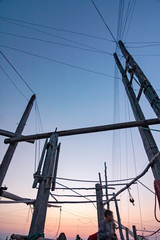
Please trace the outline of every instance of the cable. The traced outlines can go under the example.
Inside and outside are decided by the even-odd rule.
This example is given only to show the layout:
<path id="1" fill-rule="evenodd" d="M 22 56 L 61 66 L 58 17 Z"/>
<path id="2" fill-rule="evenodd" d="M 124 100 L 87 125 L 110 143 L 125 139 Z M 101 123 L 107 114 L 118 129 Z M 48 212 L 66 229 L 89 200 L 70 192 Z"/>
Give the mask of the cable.
<path id="1" fill-rule="evenodd" d="M 132 129 L 130 129 L 131 141 L 133 154 L 134 164 L 136 176 L 137 176 L 137 168 L 135 156 L 135 152 L 134 147 L 133 138 Z M 142 217 L 142 213 L 141 208 L 140 197 L 139 188 L 137 184 L 137 192 L 138 196 L 139 210 L 140 215 L 141 227 L 143 230 Z M 128 109 L 129 119 L 130 121 L 130 116 L 129 105 L 128 103 Z"/>
<path id="2" fill-rule="evenodd" d="M 122 37 L 124 34 L 127 23 L 130 9 L 130 5 L 131 1 L 130 2 L 129 0 L 128 5 L 126 12 L 126 17 L 124 21 L 124 26 L 122 32 Z"/>
<path id="3" fill-rule="evenodd" d="M 132 56 L 145 57 L 160 57 L 160 54 L 133 54 Z"/>
<path id="4" fill-rule="evenodd" d="M 57 231 L 54 237 L 53 238 L 53 239 L 57 237 L 59 233 L 61 222 L 61 220 L 62 208 L 60 208 L 59 220 L 58 227 Z"/>
<path id="5" fill-rule="evenodd" d="M 139 180 L 137 181 L 148 190 L 155 195 L 155 192 L 154 192 L 144 184 Z"/>
<path id="6" fill-rule="evenodd" d="M 110 29 L 102 15 L 96 5 L 93 0 L 91 0 L 92 3 L 97 11 L 103 22 L 108 30 L 114 41 L 117 45 L 118 47 L 118 43 L 115 38 Z"/>
<path id="7" fill-rule="evenodd" d="M 88 37 L 96 39 L 103 40 L 110 42 L 114 42 L 113 41 L 102 37 L 90 35 L 91 34 L 82 33 L 69 30 L 67 30 L 59 28 L 52 27 L 44 25 L 31 22 L 27 22 L 25 21 L 12 18 L 1 17 L 0 15 L 0 18 L 9 20 L 23 23 L 27 24 L 41 27 L 54 30 L 64 32 L 70 33 L 74 34 Z"/>
<path id="8" fill-rule="evenodd" d="M 152 44 L 139 46 L 130 46 L 126 45 L 127 48 L 144 48 L 149 47 L 160 46 L 160 43 L 155 43 L 157 44 Z"/>
<path id="9" fill-rule="evenodd" d="M 28 102 L 28 99 L 18 87 L 14 82 L 9 76 L 2 66 L 0 64 L 0 67 L 1 69 L 9 80 L 20 93 Z"/>
<path id="10" fill-rule="evenodd" d="M 64 62 L 58 61 L 54 59 L 47 57 L 36 54 L 22 50 L 15 48 L 4 45 L 0 45 L 2 47 L 16 51 L 30 55 L 36 57 L 50 61 L 60 64 L 71 67 L 79 69 L 85 71 L 100 75 L 107 77 L 114 78 L 112 75 L 110 75 L 103 73 L 92 70 L 82 67 L 76 65 L 70 64 Z"/>
<path id="11" fill-rule="evenodd" d="M 43 42 L 51 44 L 59 45 L 62 46 L 74 48 L 80 50 L 91 52 L 103 54 L 107 54 L 111 56 L 112 56 L 112 54 L 106 51 L 102 50 L 96 48 L 96 50 L 92 49 L 87 49 L 76 46 L 71 45 L 67 44 L 60 43 L 51 41 L 45 40 L 39 38 L 29 37 L 23 35 L 19 35 L 11 33 L 5 32 L 0 32 L 0 34 L 4 34 L 20 38 L 32 40 Z"/>
<path id="12" fill-rule="evenodd" d="M 160 231 L 160 228 L 153 233 L 149 235 L 143 236 L 142 235 L 142 239 L 145 237 L 149 237 L 154 235 Z"/>
<path id="13" fill-rule="evenodd" d="M 160 41 L 134 41 L 136 42 L 132 41 L 134 42 L 130 41 L 125 41 L 124 44 L 157 44 L 155 43 L 160 44 Z"/>
<path id="14" fill-rule="evenodd" d="M 153 131 L 160 132 L 160 130 L 156 129 L 146 128 L 144 127 L 142 128 L 148 130 Z"/>
<path id="15" fill-rule="evenodd" d="M 57 184 L 70 190 L 80 196 L 82 196 L 87 200 L 91 202 L 96 209 L 97 209 L 94 203 L 93 202 L 93 201 L 86 197 L 74 190 L 72 189 L 74 188 L 70 188 L 64 185 L 57 182 L 56 181 Z"/>
<path id="16" fill-rule="evenodd" d="M 90 48 L 91 49 L 98 50 L 100 49 L 97 49 L 88 45 L 75 41 L 69 39 L 53 34 L 40 30 L 30 27 L 24 25 L 9 21 L 2 19 L 0 19 L 0 21 L 2 21 L 6 22 L 19 26 L 29 29 L 30 29 L 34 31 L 42 33 L 56 38 L 64 40 L 70 42 L 83 46 Z"/>
<path id="17" fill-rule="evenodd" d="M 126 40 L 128 33 L 131 22 L 133 15 L 136 4 L 136 0 L 132 3 L 134 4 L 132 10 L 132 12 L 130 14 L 130 18 L 128 26 L 124 40 L 125 39 Z"/>
<path id="18" fill-rule="evenodd" d="M 57 177 L 57 179 L 62 180 L 70 181 L 83 182 L 96 183 L 99 181 L 97 180 L 98 181 L 92 180 L 87 180 L 79 179 L 75 179 L 65 178 Z M 118 182 L 131 180 L 134 178 L 128 178 L 126 179 L 114 180 L 106 181 L 109 182 Z M 101 181 L 104 182 L 105 184 L 105 181 Z"/>
<path id="19" fill-rule="evenodd" d="M 28 88 L 34 95 L 34 91 L 32 89 L 20 74 L 8 59 L 3 53 L 0 49 L 1 56 L 2 55 L 8 63 L 17 74 Z"/>
<path id="20" fill-rule="evenodd" d="M 42 120 L 39 108 L 38 103 L 36 98 L 35 102 L 37 114 L 38 116 L 41 129 L 42 133 L 43 132 L 43 128 L 44 130 Z"/>

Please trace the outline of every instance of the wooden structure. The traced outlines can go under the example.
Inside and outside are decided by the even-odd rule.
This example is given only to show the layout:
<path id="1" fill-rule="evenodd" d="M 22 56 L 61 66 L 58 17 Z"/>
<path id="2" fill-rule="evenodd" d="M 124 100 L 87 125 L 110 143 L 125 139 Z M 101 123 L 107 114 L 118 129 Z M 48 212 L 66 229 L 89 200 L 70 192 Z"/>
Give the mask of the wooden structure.
<path id="1" fill-rule="evenodd" d="M 0 129 L 0 134 L 9 138 L 4 141 L 5 143 L 9 145 L 8 149 L 0 166 L 0 187 L 1 187 L 12 158 L 17 146 L 18 142 L 26 141 L 32 143 L 36 140 L 41 139 L 47 139 L 44 146 L 38 168 L 34 176 L 33 188 L 37 187 L 39 183 L 37 196 L 36 200 L 24 199 L 17 196 L 10 196 L 15 203 L 20 202 L 27 202 L 28 201 L 34 205 L 34 211 L 30 228 L 29 235 L 33 235 L 39 233 L 43 233 L 44 229 L 46 214 L 48 203 L 68 203 L 66 202 L 48 202 L 50 190 L 55 190 L 56 177 L 57 171 L 60 148 L 60 144 L 58 144 L 58 138 L 72 135 L 92 133 L 137 127 L 138 127 L 146 153 L 150 162 L 147 169 L 151 167 L 155 179 L 160 181 L 160 156 L 158 148 L 148 125 L 160 124 L 160 100 L 152 86 L 140 68 L 126 49 L 123 43 L 119 41 L 120 48 L 126 60 L 126 64 L 125 69 L 115 53 L 114 57 L 117 65 L 122 75 L 122 81 L 129 99 L 133 113 L 135 117 L 136 121 L 112 124 L 106 125 L 60 131 L 56 131 L 25 136 L 21 135 L 35 99 L 35 95 L 32 96 L 26 108 L 18 126 L 14 133 Z M 115 200 L 115 204 L 121 240 L 124 240 L 122 229 L 126 229 L 126 238 L 129 239 L 128 234 L 130 234 L 135 240 L 139 238 L 136 233 L 135 227 L 133 227 L 133 232 L 126 228 L 121 223 L 116 196 L 120 193 L 121 190 L 110 199 L 108 199 L 108 188 L 106 169 L 106 164 L 105 167 L 105 177 L 106 185 L 102 187 L 102 184 L 96 184 L 98 226 L 103 217 L 104 206 L 102 188 L 105 188 L 106 192 L 106 198 L 107 208 L 110 208 L 109 203 L 111 200 Z M 143 92 L 151 105 L 158 118 L 150 119 L 146 119 L 140 106 L 139 102 L 142 92 Z M 138 96 L 135 95 L 132 85 L 134 74 L 137 76 L 140 86 L 140 90 Z M 137 180 L 135 179 L 129 184 L 127 184 L 123 191 L 127 188 Z M 16 235 L 15 234 L 14 239 L 24 239 L 22 236 Z M 82 201 L 87 203 L 94 202 L 94 201 Z M 130 80 L 128 76 L 130 73 Z M 81 201 L 77 202 L 74 203 L 80 203 Z M 48 138 L 50 138 L 48 142 Z"/>

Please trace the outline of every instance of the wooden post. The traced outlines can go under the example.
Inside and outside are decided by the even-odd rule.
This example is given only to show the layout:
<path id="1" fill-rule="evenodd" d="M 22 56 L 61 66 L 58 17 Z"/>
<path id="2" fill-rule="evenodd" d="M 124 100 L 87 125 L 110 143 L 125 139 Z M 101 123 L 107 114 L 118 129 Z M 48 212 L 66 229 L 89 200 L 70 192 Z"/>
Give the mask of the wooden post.
<path id="1" fill-rule="evenodd" d="M 99 182 L 102 187 L 102 185 L 101 173 L 100 172 L 98 173 L 99 177 Z"/>
<path id="2" fill-rule="evenodd" d="M 117 218 L 119 230 L 121 240 L 124 240 L 124 236 L 123 235 L 121 221 L 119 211 L 118 205 L 116 197 L 114 197 L 115 205 L 117 216 Z M 115 195 L 113 192 L 113 197 Z"/>
<path id="3" fill-rule="evenodd" d="M 142 120 L 144 121 L 145 119 L 144 115 L 140 106 L 137 100 L 136 96 L 125 72 L 116 54 L 114 54 L 114 57 L 117 65 L 122 75 L 122 81 L 124 85 L 127 95 L 129 99 L 134 116 L 137 121 Z M 140 127 L 139 126 L 139 131 L 142 139 L 145 150 L 149 160 L 150 162 L 154 156 L 159 152 L 158 148 L 151 132 L 147 124 L 145 127 L 146 128 Z M 152 167 L 152 171 L 155 179 L 160 181 L 160 157 L 158 157 L 155 163 Z"/>
<path id="4" fill-rule="evenodd" d="M 0 166 L 0 187 L 1 187 L 6 174 L 12 158 L 18 144 L 17 142 L 13 142 L 15 143 L 11 143 L 8 148 L 4 157 Z M 30 100 L 25 110 L 21 119 L 15 132 L 15 135 L 21 135 L 22 132 L 24 128 L 29 115 L 33 105 L 33 103 L 36 97 L 36 95 L 33 95 Z"/>
<path id="5" fill-rule="evenodd" d="M 34 211 L 30 228 L 29 235 L 32 235 L 38 233 L 42 233 L 44 232 L 44 228 L 48 202 L 50 190 L 52 180 L 52 176 L 55 163 L 55 159 L 56 151 L 57 147 L 58 137 L 57 133 L 53 133 L 48 144 L 48 147 L 46 155 L 42 173 L 42 179 L 39 185 Z"/>
<path id="6" fill-rule="evenodd" d="M 125 47 L 122 41 L 119 41 L 119 45 L 122 52 L 122 53 L 127 60 L 128 58 L 128 62 L 131 67 L 134 68 L 135 75 L 136 75 L 142 88 L 144 89 L 143 91 L 146 97 L 154 111 L 159 119 L 160 119 L 160 100 L 156 92 L 151 84 L 141 69 L 130 54 L 129 53 Z"/>
<path id="7" fill-rule="evenodd" d="M 40 176 L 41 170 L 45 155 L 47 149 L 48 139 L 45 140 L 47 141 L 45 141 L 41 156 L 38 166 L 37 170 L 34 174 L 34 181 L 32 187 L 32 188 L 36 188 L 37 187 L 37 183 L 38 183 L 40 179 L 39 180 Z"/>
<path id="8" fill-rule="evenodd" d="M 129 240 L 129 234 L 127 226 L 125 229 L 126 233 L 126 240 Z"/>
<path id="9" fill-rule="evenodd" d="M 96 193 L 97 209 L 98 225 L 99 228 L 102 221 L 104 218 L 104 214 L 103 199 L 102 186 L 99 184 L 97 184 L 95 185 L 96 189 Z"/>
<path id="10" fill-rule="evenodd" d="M 137 235 L 137 231 L 135 225 L 132 226 L 133 232 L 134 240 L 137 240 L 138 239 Z"/>
<path id="11" fill-rule="evenodd" d="M 107 169 L 106 162 L 104 163 L 105 173 L 105 181 L 106 189 L 105 187 L 106 193 L 106 201 L 108 201 L 108 187 L 107 174 Z M 107 209 L 110 209 L 110 204 L 111 203 L 107 202 Z"/>
<path id="12" fill-rule="evenodd" d="M 59 157 L 61 145 L 61 143 L 59 143 L 57 147 L 56 157 L 55 166 L 55 167 L 52 180 L 52 191 L 56 190 L 55 189 L 56 183 L 57 172 L 58 168 Z"/>

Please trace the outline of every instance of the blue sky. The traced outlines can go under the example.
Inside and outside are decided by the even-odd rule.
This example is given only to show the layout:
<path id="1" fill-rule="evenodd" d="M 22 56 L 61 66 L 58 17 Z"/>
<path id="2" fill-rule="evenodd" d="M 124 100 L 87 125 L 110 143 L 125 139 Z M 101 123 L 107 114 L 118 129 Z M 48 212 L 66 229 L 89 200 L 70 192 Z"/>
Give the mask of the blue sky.
<path id="1" fill-rule="evenodd" d="M 37 110 L 34 106 L 24 131 L 24 135 L 44 131 L 53 131 L 56 127 L 60 130 L 74 128 L 114 123 L 114 114 L 119 121 L 128 121 L 134 119 L 120 79 L 116 84 L 119 94 L 114 91 L 115 79 L 106 75 L 114 76 L 114 60 L 112 55 L 116 47 L 110 34 L 92 4 L 90 0 L 62 0 L 46 1 L 38 0 L 34 1 L 6 0 L 0 0 L 0 34 L 1 38 L 0 49 L 11 62 L 36 94 L 43 126 L 43 130 L 38 125 Z M 98 172 L 104 173 L 103 165 L 107 162 L 109 179 L 132 177 L 136 174 L 134 161 L 135 159 L 138 173 L 145 167 L 148 161 L 137 129 L 133 130 L 119 130 L 113 136 L 113 132 L 91 134 L 80 136 L 76 136 L 59 139 L 62 143 L 58 176 L 63 177 L 85 179 L 98 179 Z M 160 22 L 159 12 L 160 8 L 160 1 L 138 0 L 136 3 L 129 27 L 125 29 L 122 39 L 159 94 L 159 82 L 160 70 L 159 66 L 160 46 L 144 47 L 144 42 L 160 42 L 160 32 L 159 28 Z M 9 191 L 22 196 L 34 198 L 37 192 L 31 188 L 35 164 L 35 146 L 27 143 L 20 143 L 18 147 L 4 182 L 8 187 Z M 1 81 L 0 96 L 1 101 L 0 114 L 1 128 L 7 130 L 14 131 L 27 103 L 26 100 L 0 70 Z M 118 11 L 119 1 L 94 0 L 115 37 L 117 33 Z M 125 224 L 140 223 L 138 199 L 136 186 L 132 187 L 132 192 L 136 200 L 136 207 L 128 206 L 128 192 L 121 196 L 120 210 Z M 151 227 L 155 229 L 157 225 L 153 216 L 154 196 L 139 185 L 141 202 L 146 202 L 141 207 L 144 224 L 147 228 L 148 220 Z M 0 58 L 2 67 L 27 98 L 31 97 L 31 92 L 7 63 L 1 55 Z M 85 218 L 88 213 L 96 222 L 96 212 L 93 206 L 64 206 L 64 218 L 69 216 L 65 212 L 67 208 L 73 213 L 79 212 Z M 7 206 L 1 205 L 0 209 L 2 218 L 8 210 L 12 211 L 20 209 L 26 211 L 22 217 L 27 215 L 28 207 L 22 206 Z M 156 116 L 143 96 L 140 102 L 146 117 L 151 118 Z M 13 222 L 14 216 L 6 215 L 10 217 L 8 230 L 4 230 L 4 227 L 0 228 L 1 233 L 11 233 L 14 228 Z M 151 171 L 144 177 L 143 182 L 153 189 L 153 179 Z M 2 159 L 7 147 L 3 142 L 5 138 L 1 137 L 1 150 L 0 155 Z M 17 51 L 9 48 L 16 49 L 48 58 L 55 61 L 47 60 Z M 48 210 L 49 217 L 58 216 L 58 210 Z M 100 39 L 64 31 L 63 30 L 81 33 L 104 38 Z M 29 22 L 58 29 L 56 30 L 25 23 Z M 125 4 L 123 16 L 125 20 L 126 9 L 129 2 L 124 0 Z M 26 218 L 22 220 L 17 213 L 17 223 L 21 221 L 25 225 Z M 159 146 L 159 133 L 153 133 Z M 24 233 L 28 233 L 29 221 L 25 228 L 23 227 Z M 71 224 L 77 229 L 78 219 Z M 70 237 L 74 237 L 74 229 L 68 233 Z M 78 184 L 64 183 L 72 187 Z M 92 232 L 86 231 L 84 237 Z M 112 143 L 115 137 L 116 146 Z M 114 98 L 116 98 L 116 108 L 114 104 Z M 20 35 L 21 38 L 10 34 Z M 44 41 L 33 40 L 39 38 Z M 134 84 L 137 93 L 138 87 Z M 131 139 L 133 134 L 133 147 Z M 141 44 L 130 42 L 142 42 Z M 148 205 L 152 207 L 148 211 Z M 77 67 L 64 65 L 69 64 Z M 12 19 L 24 21 L 19 22 Z M 49 230 L 46 234 L 50 236 Z M 90 71 L 79 69 L 84 68 Z M 53 61 L 65 63 L 61 64 Z M 4 224 L 1 218 L 0 222 Z"/>

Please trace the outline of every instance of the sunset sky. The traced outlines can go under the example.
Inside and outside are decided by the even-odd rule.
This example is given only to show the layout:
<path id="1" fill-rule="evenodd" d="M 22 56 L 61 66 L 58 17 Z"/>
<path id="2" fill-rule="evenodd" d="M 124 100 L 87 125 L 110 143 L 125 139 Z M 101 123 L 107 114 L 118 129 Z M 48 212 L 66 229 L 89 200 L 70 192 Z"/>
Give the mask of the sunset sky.
<path id="1" fill-rule="evenodd" d="M 19 0 L 0 0 L 0 49 L 5 55 L 31 88 L 36 95 L 40 113 L 40 118 L 35 103 L 25 128 L 23 134 L 29 134 L 59 130 L 100 125 L 134 120 L 131 109 L 122 84 L 121 79 L 115 80 L 114 75 L 115 64 L 113 56 L 116 46 L 108 30 L 90 0 L 29 0 L 25 1 Z M 148 162 L 137 128 L 131 129 L 60 138 L 58 142 L 62 142 L 58 171 L 58 177 L 77 179 L 85 179 L 98 181 L 98 172 L 100 172 L 104 181 L 104 162 L 107 162 L 109 180 L 135 177 L 144 169 Z M 117 27 L 121 38 L 130 52 L 141 67 L 159 95 L 160 92 L 159 82 L 160 74 L 159 62 L 160 58 L 160 1 L 156 0 L 94 0 L 113 34 L 117 39 Z M 66 204 L 62 207 L 60 228 L 58 232 L 60 208 L 48 208 L 45 229 L 45 236 L 52 238 L 61 232 L 65 232 L 68 239 L 74 239 L 78 233 L 82 239 L 87 239 L 89 235 L 97 232 L 97 215 L 96 208 L 91 204 Z M 14 132 L 30 97 L 33 94 L 1 55 L 0 79 L 1 83 L 0 92 L 0 117 L 1 129 Z M 8 191 L 23 197 L 35 199 L 37 190 L 32 188 L 33 177 L 44 141 L 42 140 L 35 144 L 19 143 L 3 184 L 8 187 Z M 134 223 L 138 229 L 157 230 L 159 226 L 154 217 L 154 194 L 139 184 L 131 186 L 131 193 L 135 201 L 135 207 L 130 203 L 128 190 L 119 196 L 119 207 L 122 223 L 131 228 Z M 28 206 L 23 204 L 0 204 L 0 240 L 14 233 L 28 235 L 33 210 Z M 144 111 L 146 118 L 155 118 L 154 113 L 146 99 L 142 96 L 140 103 Z M 96 183 L 83 183 L 58 180 L 56 181 L 69 187 L 94 187 Z M 151 170 L 140 180 L 153 191 L 153 176 Z M 2 160 L 8 146 L 4 144 L 4 137 L 0 136 L 0 156 Z M 74 194 L 70 191 L 56 190 L 56 194 Z M 152 132 L 159 147 L 159 132 Z M 94 190 L 88 191 L 78 191 L 82 194 L 95 194 Z M 114 203 L 110 205 L 116 218 Z M 134 83 L 135 92 L 138 93 L 139 87 Z M 124 62 L 121 53 L 117 52 L 123 64 Z M 59 201 L 72 199 L 59 197 Z M 75 197 L 73 201 L 86 199 Z M 134 13 L 127 11 L 128 5 Z M 157 125 L 151 128 L 159 129 Z M 21 93 L 16 88 L 13 83 L 17 86 Z M 121 187 L 116 187 L 115 192 Z M 160 239 L 158 233 L 156 239 Z M 119 23 L 122 18 L 122 25 Z M 4 72 L 8 73 L 8 78 Z"/>

